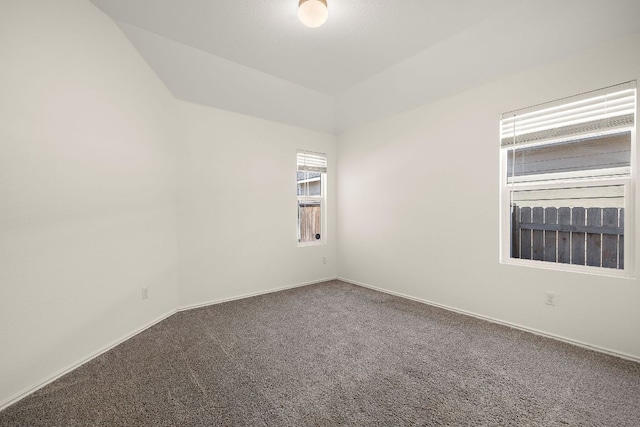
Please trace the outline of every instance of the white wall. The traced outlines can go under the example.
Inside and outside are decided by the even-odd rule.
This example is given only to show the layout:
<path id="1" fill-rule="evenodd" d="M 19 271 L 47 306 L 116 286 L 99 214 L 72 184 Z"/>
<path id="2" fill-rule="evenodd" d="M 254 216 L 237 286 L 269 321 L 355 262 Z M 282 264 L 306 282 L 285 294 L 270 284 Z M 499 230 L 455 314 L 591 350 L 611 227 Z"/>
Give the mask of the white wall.
<path id="1" fill-rule="evenodd" d="M 338 141 L 338 275 L 343 278 L 588 344 L 640 359 L 640 284 L 637 279 L 623 279 L 503 265 L 499 264 L 499 152 L 498 119 L 503 112 L 634 79 L 640 79 L 640 35 L 636 34 L 564 59 L 547 64 L 365 126 L 339 136 Z M 557 307 L 544 305 L 544 291 L 557 292 Z M 640 248 L 640 236 L 636 235 L 636 247 Z"/>
<path id="2" fill-rule="evenodd" d="M 185 131 L 180 143 L 179 212 L 181 307 L 336 277 L 336 219 L 335 136 L 179 101 L 179 110 Z M 325 246 L 297 247 L 296 220 L 296 158 L 297 148 L 326 153 L 328 158 L 328 220 Z M 327 257 L 327 264 L 321 264 L 322 257 Z"/>
<path id="3" fill-rule="evenodd" d="M 58 372 L 176 308 L 177 303 L 176 172 L 175 134 L 172 96 L 116 26 L 91 3 L 79 0 L 50 1 L 0 1 L 0 274 L 0 405 Z M 142 302 L 141 286 L 150 286 L 150 298 Z"/>

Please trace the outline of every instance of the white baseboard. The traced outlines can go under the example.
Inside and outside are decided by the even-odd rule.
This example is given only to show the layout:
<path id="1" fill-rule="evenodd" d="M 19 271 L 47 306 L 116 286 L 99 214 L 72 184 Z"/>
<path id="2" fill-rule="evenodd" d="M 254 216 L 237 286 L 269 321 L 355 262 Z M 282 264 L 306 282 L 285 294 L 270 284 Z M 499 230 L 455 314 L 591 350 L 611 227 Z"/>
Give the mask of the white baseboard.
<path id="1" fill-rule="evenodd" d="M 69 365 L 43 380 L 6 399 L 0 403 L 0 411 L 15 403 L 33 393 L 64 375 L 74 370 L 131 338 L 176 313 L 175 308 L 152 321 L 139 328 L 119 339 L 84 357 L 76 362 Z"/>
<path id="2" fill-rule="evenodd" d="M 445 305 L 424 299 L 373 286 L 338 276 L 337 280 L 388 294 L 415 301 L 454 312 L 509 327 L 531 333 L 537 335 L 553 339 L 584 348 L 628 360 L 640 363 L 640 357 L 620 352 L 606 348 L 586 343 L 561 336 L 501 320 Z"/>
<path id="3" fill-rule="evenodd" d="M 150 322 L 119 339 L 90 354 L 78 361 L 60 370 L 43 380 L 6 399 L 0 403 L 0 411 L 24 398 L 59 378 L 106 352 L 136 335 L 176 313 L 179 312 L 221 303 L 280 291 L 324 282 L 337 279 L 332 277 L 308 282 L 281 287 L 212 301 L 204 303 L 186 306 L 171 310 L 163 315 Z"/>
<path id="4" fill-rule="evenodd" d="M 565 342 L 574 345 L 614 356 L 640 363 L 640 358 L 635 356 L 556 335 L 467 311 L 393 291 L 369 285 L 346 278 L 338 277 L 331 277 L 313 281 L 270 289 L 211 301 L 203 303 L 185 306 L 170 311 L 119 339 L 90 354 L 78 361 L 62 369 L 40 382 L 0 402 L 0 411 L 15 403 L 61 377 L 113 348 L 176 313 L 193 309 L 280 291 L 301 287 L 333 280 L 340 280 L 355 285 L 426 304 L 494 323 Z"/>
<path id="5" fill-rule="evenodd" d="M 208 302 L 182 306 L 177 309 L 178 312 L 199 308 L 231 301 L 267 294 L 276 292 L 310 285 L 333 280 L 336 280 L 336 277 L 331 277 L 297 284 L 280 287 L 267 290 L 244 294 L 238 296 L 230 297 L 214 300 Z"/>

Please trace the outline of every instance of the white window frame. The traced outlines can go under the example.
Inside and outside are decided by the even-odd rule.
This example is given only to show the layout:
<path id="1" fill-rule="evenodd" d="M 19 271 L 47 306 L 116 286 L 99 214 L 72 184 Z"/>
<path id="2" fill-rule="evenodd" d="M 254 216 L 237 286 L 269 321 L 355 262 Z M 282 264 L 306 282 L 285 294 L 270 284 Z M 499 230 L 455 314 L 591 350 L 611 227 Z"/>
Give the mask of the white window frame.
<path id="1" fill-rule="evenodd" d="M 320 172 L 320 185 L 321 191 L 319 196 L 297 196 L 296 205 L 296 224 L 297 246 L 302 247 L 317 246 L 326 244 L 327 226 L 326 212 L 327 212 L 326 206 L 327 180 L 327 172 Z M 300 239 L 301 233 L 298 212 L 299 206 L 301 201 L 308 201 L 320 203 L 320 226 L 321 228 L 320 239 L 308 242 L 301 242 Z M 327 157 L 325 153 L 321 153 L 304 150 L 297 150 L 296 169 L 298 164 L 298 158 L 301 153 L 323 156 L 326 162 Z M 296 195 L 297 193 L 297 186 L 299 182 L 297 180 L 296 185 Z"/>
<path id="2" fill-rule="evenodd" d="M 500 148 L 500 263 L 510 265 L 615 277 L 635 278 L 635 242 L 636 238 L 635 203 L 637 164 L 636 132 L 637 128 L 637 91 L 636 101 L 635 124 L 630 128 L 631 138 L 630 167 L 611 169 L 605 172 L 597 171 L 586 174 L 579 172 L 569 172 L 539 175 L 540 179 L 536 181 L 535 176 L 529 176 L 524 180 L 517 177 L 508 178 L 508 160 L 507 156 L 509 147 Z M 594 187 L 603 185 L 622 185 L 624 189 L 624 205 L 625 213 L 624 236 L 624 269 L 607 268 L 528 259 L 511 258 L 511 190 L 523 191 L 535 189 L 544 189 L 565 188 L 569 186 L 573 188 L 581 188 Z M 518 145 L 519 149 L 537 145 L 536 144 Z"/>

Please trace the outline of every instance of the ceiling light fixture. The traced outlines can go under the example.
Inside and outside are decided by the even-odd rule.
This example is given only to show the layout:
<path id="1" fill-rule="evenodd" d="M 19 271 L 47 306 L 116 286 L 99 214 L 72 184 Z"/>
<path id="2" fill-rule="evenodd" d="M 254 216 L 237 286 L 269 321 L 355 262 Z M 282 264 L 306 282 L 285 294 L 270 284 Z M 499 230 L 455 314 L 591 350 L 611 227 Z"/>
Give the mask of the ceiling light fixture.
<path id="1" fill-rule="evenodd" d="M 325 23 L 328 17 L 327 3 L 326 0 L 299 0 L 298 19 L 306 26 L 312 28 L 318 27 Z"/>

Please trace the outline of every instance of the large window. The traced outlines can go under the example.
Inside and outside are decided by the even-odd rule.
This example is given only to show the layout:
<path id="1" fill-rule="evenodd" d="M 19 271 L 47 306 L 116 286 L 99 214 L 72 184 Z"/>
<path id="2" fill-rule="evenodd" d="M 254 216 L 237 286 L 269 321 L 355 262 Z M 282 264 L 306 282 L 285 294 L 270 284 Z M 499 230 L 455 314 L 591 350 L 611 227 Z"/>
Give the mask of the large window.
<path id="1" fill-rule="evenodd" d="M 631 275 L 633 271 L 633 238 L 628 233 L 633 227 L 635 159 L 635 130 L 636 86 L 634 81 L 557 101 L 503 114 L 501 118 L 502 194 L 501 259 L 505 262 L 589 272 L 600 272 L 616 275 Z"/>
<path id="2" fill-rule="evenodd" d="M 321 153 L 317 153 L 299 150 L 297 156 L 297 182 L 298 244 L 303 245 L 319 244 L 324 242 L 325 195 L 326 191 L 325 186 L 325 177 L 327 169 L 326 155 Z"/>

